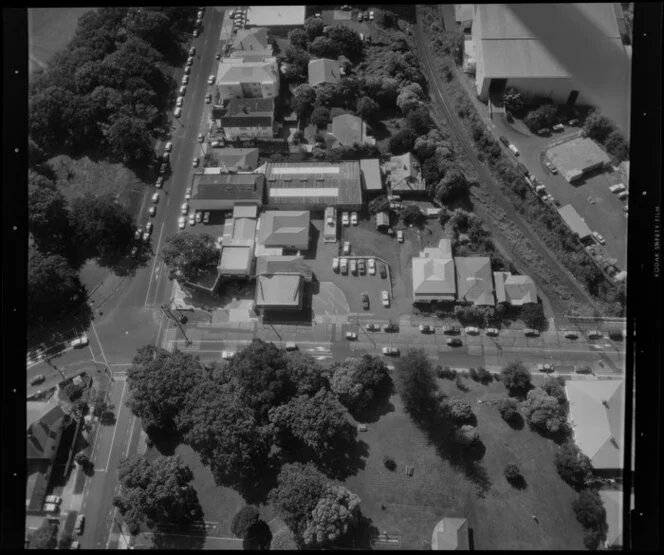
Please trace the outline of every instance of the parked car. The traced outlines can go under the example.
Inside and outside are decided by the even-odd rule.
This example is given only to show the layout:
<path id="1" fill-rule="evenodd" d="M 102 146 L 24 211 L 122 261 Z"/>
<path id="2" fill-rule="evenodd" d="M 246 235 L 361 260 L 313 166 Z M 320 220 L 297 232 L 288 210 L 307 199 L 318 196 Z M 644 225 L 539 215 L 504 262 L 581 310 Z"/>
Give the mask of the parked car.
<path id="1" fill-rule="evenodd" d="M 622 200 L 626 199 L 628 197 L 628 193 L 627 191 L 623 191 L 617 194 L 618 198 Z"/>
<path id="2" fill-rule="evenodd" d="M 63 499 L 59 496 L 55 495 L 50 495 L 45 498 L 45 503 L 49 503 L 57 505 L 61 504 L 62 500 Z"/>
<path id="3" fill-rule="evenodd" d="M 515 156 L 519 156 L 519 152 L 518 148 L 514 145 L 510 143 L 508 146 L 508 148 Z"/>
<path id="4" fill-rule="evenodd" d="M 510 141 L 504 136 L 500 136 L 499 139 L 505 146 L 509 147 L 510 143 Z"/>
<path id="5" fill-rule="evenodd" d="M 364 15 L 361 11 L 357 16 L 357 20 L 358 22 L 362 22 L 364 18 Z"/>
<path id="6" fill-rule="evenodd" d="M 135 240 L 139 240 L 143 232 L 142 227 L 138 227 L 140 228 L 137 228 L 134 234 L 134 238 Z"/>
<path id="7" fill-rule="evenodd" d="M 380 329 L 380 328 L 377 324 L 373 323 L 367 323 L 365 326 L 366 330 L 369 331 L 379 331 Z"/>
<path id="8" fill-rule="evenodd" d="M 188 187 L 186 190 L 185 195 L 185 200 L 190 200 L 192 192 L 192 187 Z"/>
<path id="9" fill-rule="evenodd" d="M 397 233 L 397 239 L 399 243 L 403 243 L 404 241 L 404 235 L 402 230 L 398 230 Z"/>
<path id="10" fill-rule="evenodd" d="M 88 345 L 89 341 L 87 335 L 83 334 L 71 342 L 71 347 L 74 348 L 81 348 Z"/>
<path id="11" fill-rule="evenodd" d="M 294 342 L 287 342 L 285 346 L 285 349 L 288 351 L 293 351 L 298 349 L 297 344 Z"/>
<path id="12" fill-rule="evenodd" d="M 454 335 L 459 333 L 460 331 L 458 327 L 453 325 L 443 326 L 443 333 L 447 335 Z"/>
<path id="13" fill-rule="evenodd" d="M 193 33 L 192 34 L 194 38 L 197 38 L 199 35 L 199 31 L 198 29 L 194 29 Z"/>
<path id="14" fill-rule="evenodd" d="M 146 230 L 148 233 L 152 233 L 153 229 L 153 225 L 152 222 L 148 221 L 146 224 Z"/>
<path id="15" fill-rule="evenodd" d="M 163 176 L 159 176 L 157 179 L 155 184 L 156 188 L 161 188 L 163 187 L 163 183 L 164 181 Z"/>
<path id="16" fill-rule="evenodd" d="M 397 332 L 398 330 L 398 326 L 397 326 L 391 322 L 390 322 L 383 324 L 383 331 L 388 332 Z"/>
<path id="17" fill-rule="evenodd" d="M 202 211 L 196 211 L 195 214 L 195 218 L 197 223 L 201 223 L 202 221 Z"/>
<path id="18" fill-rule="evenodd" d="M 178 226 L 180 230 L 184 229 L 186 224 L 186 220 L 184 216 L 182 216 L 178 218 Z"/>
<path id="19" fill-rule="evenodd" d="M 526 328 L 525 330 L 524 328 L 524 335 L 531 337 L 537 337 L 541 334 L 540 333 L 538 330 L 530 328 Z"/>
<path id="20" fill-rule="evenodd" d="M 351 247 L 351 245 L 349 241 L 344 241 L 343 245 L 343 249 L 342 253 L 345 255 L 350 255 Z"/>
<path id="21" fill-rule="evenodd" d="M 173 145 L 172 142 L 167 142 L 164 147 L 164 151 L 167 152 L 171 152 L 172 150 Z"/>
<path id="22" fill-rule="evenodd" d="M 470 327 L 466 327 L 465 330 L 466 334 L 473 335 L 479 335 L 480 331 L 477 327 L 468 326 Z"/>
<path id="23" fill-rule="evenodd" d="M 332 261 L 332 268 L 335 272 L 339 270 L 339 259 L 338 257 L 334 257 Z"/>
<path id="24" fill-rule="evenodd" d="M 572 339 L 573 340 L 578 338 L 578 333 L 573 331 L 568 331 L 564 333 L 564 337 L 568 339 Z"/>
<path id="25" fill-rule="evenodd" d="M 623 183 L 619 183 L 609 187 L 609 191 L 613 193 L 616 193 L 620 192 L 625 191 L 626 187 Z"/>
<path id="26" fill-rule="evenodd" d="M 603 337 L 603 335 L 601 331 L 597 330 L 591 330 L 587 332 L 587 337 L 590 339 L 599 339 Z"/>
<path id="27" fill-rule="evenodd" d="M 369 257 L 368 262 L 368 272 L 371 276 L 376 274 L 376 266 L 375 259 Z"/>
<path id="28" fill-rule="evenodd" d="M 201 133 L 199 133 L 197 137 L 197 139 L 199 143 L 203 143 L 204 141 L 204 135 Z"/>
<path id="29" fill-rule="evenodd" d="M 456 338 L 449 338 L 446 342 L 447 345 L 453 347 L 458 347 L 462 345 L 462 341 L 458 338 L 454 337 Z"/>
<path id="30" fill-rule="evenodd" d="M 191 56 L 195 55 L 196 51 L 196 47 L 195 46 L 191 46 L 189 50 L 189 55 Z"/>
<path id="31" fill-rule="evenodd" d="M 321 18 L 321 14 L 322 16 L 321 12 L 315 12 L 314 16 L 317 18 Z"/>
<path id="32" fill-rule="evenodd" d="M 390 300 L 388 291 L 384 290 L 381 292 L 382 303 L 384 307 L 389 307 L 390 305 Z"/>
<path id="33" fill-rule="evenodd" d="M 156 192 L 152 195 L 152 201 L 155 205 L 156 204 L 159 202 L 159 194 L 160 193 Z"/>
<path id="34" fill-rule="evenodd" d="M 556 167 L 549 161 L 548 160 L 544 162 L 545 167 L 554 175 L 558 173 L 558 171 Z"/>
<path id="35" fill-rule="evenodd" d="M 496 328 L 487 328 L 485 333 L 489 336 L 498 336 L 499 334 L 499 330 Z"/>
<path id="36" fill-rule="evenodd" d="M 156 205 L 155 207 L 154 205 L 150 207 L 148 212 L 150 217 L 155 217 L 156 215 Z"/>
<path id="37" fill-rule="evenodd" d="M 188 202 L 184 202 L 181 206 L 181 214 L 186 215 L 188 211 L 189 205 L 188 207 Z"/>
<path id="38" fill-rule="evenodd" d="M 199 166 L 199 159 L 200 158 L 196 157 L 193 160 L 192 165 L 195 169 L 196 168 Z"/>
<path id="39" fill-rule="evenodd" d="M 210 74 L 207 81 L 208 85 L 213 85 L 215 80 L 215 76 L 214 74 Z"/>
<path id="40" fill-rule="evenodd" d="M 189 66 L 185 66 L 184 71 L 185 75 L 189 75 L 191 71 L 191 67 Z"/>
<path id="41" fill-rule="evenodd" d="M 351 273 L 356 274 L 357 272 L 357 263 L 356 259 L 351 259 L 350 264 L 350 269 Z"/>
<path id="42" fill-rule="evenodd" d="M 346 275 L 348 272 L 348 259 L 346 258 L 341 258 L 340 261 L 340 273 Z"/>
<path id="43" fill-rule="evenodd" d="M 182 85 L 187 85 L 189 81 L 189 77 L 188 75 L 184 75 L 181 81 Z"/>
<path id="44" fill-rule="evenodd" d="M 45 376 L 42 374 L 38 374 L 30 381 L 30 385 L 32 386 L 37 385 L 45 381 Z"/>
<path id="45" fill-rule="evenodd" d="M 351 224 L 355 226 L 359 225 L 358 224 L 358 216 L 357 212 L 352 212 L 350 218 Z"/>
<path id="46" fill-rule="evenodd" d="M 76 519 L 75 524 L 75 530 L 77 534 L 78 535 L 82 535 L 84 529 L 85 521 L 85 515 L 81 514 L 79 514 Z"/>
<path id="47" fill-rule="evenodd" d="M 592 231 L 592 236 L 599 244 L 604 245 L 606 242 L 603 236 L 604 235 L 602 235 L 596 231 Z"/>
<path id="48" fill-rule="evenodd" d="M 554 369 L 553 365 L 544 363 L 546 364 L 538 364 L 536 367 L 536 371 L 539 372 L 550 373 L 554 371 Z"/>
<path id="49" fill-rule="evenodd" d="M 564 125 L 563 125 L 559 123 L 554 125 L 553 125 L 552 129 L 554 130 L 552 131 L 560 132 L 564 131 Z"/>
<path id="50" fill-rule="evenodd" d="M 350 225 L 350 221 L 348 212 L 342 212 L 342 225 L 344 226 L 348 226 Z"/>
<path id="51" fill-rule="evenodd" d="M 210 102 L 211 104 L 212 97 L 211 93 L 207 93 L 205 97 L 205 102 L 209 104 Z"/>
<path id="52" fill-rule="evenodd" d="M 575 118 L 569 120 L 568 123 L 569 126 L 575 126 L 579 124 L 579 120 Z"/>
<path id="53" fill-rule="evenodd" d="M 220 55 L 222 54 L 218 53 L 215 55 L 215 59 L 218 60 L 220 60 L 222 56 Z"/>
<path id="54" fill-rule="evenodd" d="M 45 503 L 43 507 L 43 512 L 50 513 L 57 513 L 59 510 L 59 506 L 55 504 L 51 503 Z"/>
<path id="55" fill-rule="evenodd" d="M 235 351 L 228 350 L 224 350 L 221 355 L 222 359 L 227 360 L 228 360 L 232 359 L 235 355 Z"/>
<path id="56" fill-rule="evenodd" d="M 357 333 L 353 331 L 347 331 L 346 334 L 346 339 L 351 340 L 356 340 L 357 338 Z"/>
<path id="57" fill-rule="evenodd" d="M 391 346 L 387 346 L 382 348 L 382 353 L 383 355 L 392 356 L 399 356 L 400 352 L 399 349 Z"/>
<path id="58" fill-rule="evenodd" d="M 551 130 L 548 128 L 541 128 L 535 133 L 540 136 L 550 136 L 551 134 Z"/>
<path id="59" fill-rule="evenodd" d="M 192 227 L 196 225 L 196 223 L 195 214 L 193 213 L 188 215 L 188 225 Z"/>
<path id="60" fill-rule="evenodd" d="M 424 324 L 420 324 L 419 326 L 419 330 L 421 333 L 425 333 L 427 334 L 432 332 L 434 330 L 433 329 L 430 325 Z"/>
<path id="61" fill-rule="evenodd" d="M 359 259 L 358 262 L 358 270 L 360 274 L 365 275 L 366 273 L 366 267 L 365 260 L 363 259 Z"/>
<path id="62" fill-rule="evenodd" d="M 176 101 L 176 107 L 182 107 L 183 105 L 184 98 L 183 96 L 179 96 Z"/>
<path id="63" fill-rule="evenodd" d="M 363 292 L 361 293 L 361 297 L 362 307 L 366 310 L 368 310 L 370 306 L 369 300 L 369 296 L 367 292 Z"/>
<path id="64" fill-rule="evenodd" d="M 135 257 L 136 256 L 138 252 L 138 248 L 137 246 L 133 246 L 130 252 L 130 256 L 133 257 Z"/>
<path id="65" fill-rule="evenodd" d="M 160 166 L 159 173 L 163 175 L 167 172 L 168 168 L 168 164 L 164 162 Z"/>
<path id="66" fill-rule="evenodd" d="M 176 107 L 174 111 L 174 117 L 178 118 L 182 115 L 181 114 L 182 111 L 180 107 Z"/>
<path id="67" fill-rule="evenodd" d="M 381 278 L 385 279 L 387 277 L 387 273 L 385 265 L 381 265 L 381 269 L 380 272 Z"/>
<path id="68" fill-rule="evenodd" d="M 193 64 L 194 59 L 193 56 L 189 56 L 187 59 L 186 64 L 186 66 L 192 66 Z"/>
<path id="69" fill-rule="evenodd" d="M 145 231 L 143 235 L 143 242 L 148 243 L 150 239 L 150 235 L 152 235 L 147 231 Z"/>
<path id="70" fill-rule="evenodd" d="M 209 211 L 205 211 L 203 214 L 203 222 L 204 224 L 208 224 L 210 220 L 210 213 Z"/>

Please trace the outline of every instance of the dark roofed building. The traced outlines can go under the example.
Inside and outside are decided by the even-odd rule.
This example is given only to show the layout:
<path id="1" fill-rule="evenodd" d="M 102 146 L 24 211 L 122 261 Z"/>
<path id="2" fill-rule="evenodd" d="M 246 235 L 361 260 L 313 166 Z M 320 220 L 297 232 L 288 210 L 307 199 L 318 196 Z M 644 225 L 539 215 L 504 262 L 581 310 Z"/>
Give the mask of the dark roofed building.
<path id="1" fill-rule="evenodd" d="M 199 173 L 197 173 L 193 178 L 192 196 L 190 202 L 191 210 L 231 210 L 237 202 L 251 202 L 261 206 L 263 201 L 265 178 L 262 174 Z"/>
<path id="2" fill-rule="evenodd" d="M 221 125 L 227 138 L 231 139 L 239 137 L 272 137 L 275 129 L 274 113 L 275 107 L 274 98 L 241 98 L 230 100 L 227 105 L 225 114 L 220 119 Z"/>

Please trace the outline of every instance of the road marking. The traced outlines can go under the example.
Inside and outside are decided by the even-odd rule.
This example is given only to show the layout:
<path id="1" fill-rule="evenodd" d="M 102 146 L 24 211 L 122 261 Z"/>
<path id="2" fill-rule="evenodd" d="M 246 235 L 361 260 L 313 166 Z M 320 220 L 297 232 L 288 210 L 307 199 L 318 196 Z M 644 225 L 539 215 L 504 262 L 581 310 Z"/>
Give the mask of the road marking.
<path id="1" fill-rule="evenodd" d="M 133 436 L 136 420 L 136 416 L 134 415 L 132 420 L 131 427 L 131 431 L 128 443 L 127 444 L 127 448 L 125 454 L 125 458 L 128 457 L 130 447 Z"/>
<path id="2" fill-rule="evenodd" d="M 165 225 L 165 222 L 162 222 L 162 224 L 158 240 L 156 251 L 154 258 L 153 266 L 151 272 L 151 276 L 154 274 L 156 265 L 159 260 L 158 251 L 159 253 L 159 247 Z M 150 293 L 153 279 L 149 279 L 148 282 L 149 284 L 144 305 L 146 307 L 148 307 L 148 300 Z"/>
<path id="3" fill-rule="evenodd" d="M 117 430 L 118 426 L 116 421 L 114 428 L 113 434 L 106 465 L 104 471 L 107 471 L 111 456 L 113 448 L 115 437 Z M 123 404 L 123 400 L 126 388 L 126 380 L 123 384 L 122 394 L 119 405 L 120 408 L 118 414 L 122 408 Z"/>

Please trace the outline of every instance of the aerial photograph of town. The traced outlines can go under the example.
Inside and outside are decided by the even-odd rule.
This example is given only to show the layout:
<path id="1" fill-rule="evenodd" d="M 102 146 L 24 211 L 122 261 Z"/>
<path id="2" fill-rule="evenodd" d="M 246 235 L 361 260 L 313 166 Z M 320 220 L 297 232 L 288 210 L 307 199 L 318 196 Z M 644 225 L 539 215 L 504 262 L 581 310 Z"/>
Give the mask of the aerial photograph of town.
<path id="1" fill-rule="evenodd" d="M 624 514 L 635 504 L 629 462 L 634 456 L 631 376 L 627 367 L 628 326 L 626 303 L 634 3 L 536 3 L 297 6 L 30 8 L 28 102 L 27 405 L 24 548 L 29 549 L 388 550 L 623 550 Z"/>

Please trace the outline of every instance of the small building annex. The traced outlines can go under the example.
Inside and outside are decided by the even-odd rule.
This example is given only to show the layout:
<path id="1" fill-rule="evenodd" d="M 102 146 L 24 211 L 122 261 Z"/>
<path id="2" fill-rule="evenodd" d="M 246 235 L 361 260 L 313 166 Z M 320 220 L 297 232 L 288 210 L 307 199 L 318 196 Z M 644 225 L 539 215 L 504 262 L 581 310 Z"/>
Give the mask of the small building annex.
<path id="1" fill-rule="evenodd" d="M 578 236 L 581 241 L 586 241 L 592 238 L 590 229 L 583 218 L 578 213 L 571 204 L 568 204 L 558 209 L 558 212 L 572 232 Z"/>
<path id="2" fill-rule="evenodd" d="M 332 146 L 352 146 L 355 144 L 367 144 L 371 145 L 375 144 L 375 138 L 368 136 L 367 124 L 359 117 L 352 114 L 342 114 L 333 118 L 328 131 L 336 138 Z"/>
<path id="3" fill-rule="evenodd" d="M 447 517 L 439 521 L 432 534 L 431 547 L 432 550 L 469 550 L 469 532 L 467 519 L 463 518 L 453 518 Z"/>
<path id="4" fill-rule="evenodd" d="M 383 191 L 383 184 L 380 160 L 376 158 L 377 159 L 363 159 L 359 160 L 362 178 L 362 185 L 364 192 L 370 195 L 378 194 Z"/>

